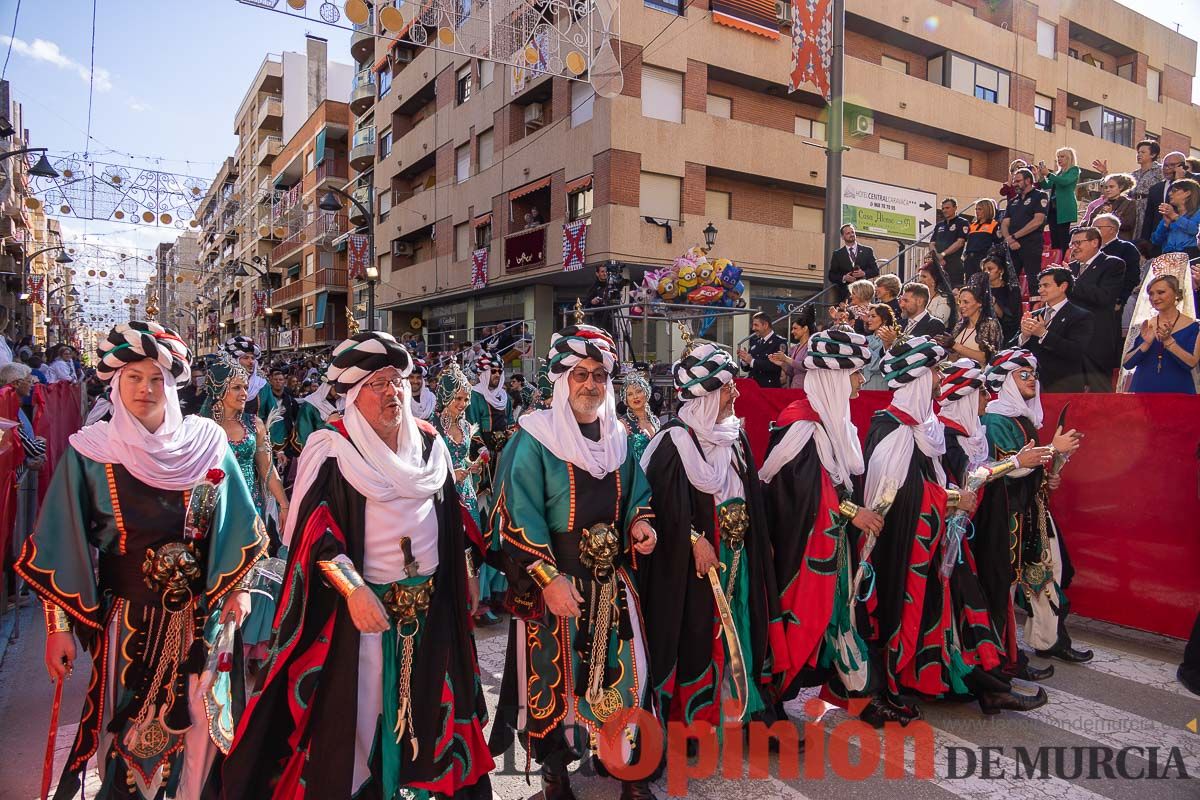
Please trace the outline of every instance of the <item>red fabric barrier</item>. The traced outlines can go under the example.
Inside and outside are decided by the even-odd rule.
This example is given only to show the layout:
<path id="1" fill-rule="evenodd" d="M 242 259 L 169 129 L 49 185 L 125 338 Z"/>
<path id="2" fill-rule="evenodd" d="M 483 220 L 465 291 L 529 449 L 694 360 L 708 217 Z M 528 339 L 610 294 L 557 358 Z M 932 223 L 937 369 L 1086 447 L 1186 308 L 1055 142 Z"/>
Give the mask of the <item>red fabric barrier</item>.
<path id="1" fill-rule="evenodd" d="M 1086 394 L 1044 394 L 1045 423 L 1040 434 L 1043 443 L 1049 440 L 1064 402 L 1071 402 L 1067 424 L 1086 434 L 1082 447 L 1064 469 L 1062 487 L 1052 495 L 1052 509 L 1063 534 L 1077 574 L 1068 592 L 1075 612 L 1085 616 L 1186 639 L 1200 604 L 1200 559 L 1198 465 L 1200 438 L 1200 398 L 1182 395 Z M 768 425 L 788 403 L 804 395 L 798 390 L 763 390 L 750 380 L 740 380 L 737 413 L 742 416 L 757 462 L 763 461 L 768 439 Z M 861 437 L 865 438 L 871 414 L 890 403 L 890 392 L 863 392 L 850 406 Z"/>
<path id="2" fill-rule="evenodd" d="M 0 444 L 0 572 L 6 568 L 9 543 L 15 524 L 17 496 L 16 470 L 23 461 L 25 455 L 15 428 L 4 430 Z M 19 397 L 13 387 L 2 387 L 0 391 L 0 418 L 14 421 L 18 421 Z"/>
<path id="3" fill-rule="evenodd" d="M 47 444 L 46 463 L 39 476 L 38 487 L 38 500 L 40 504 L 48 487 L 59 459 L 66 449 L 70 435 L 82 428 L 81 399 L 82 385 L 65 382 L 57 382 L 50 384 L 36 384 L 33 391 L 34 418 L 32 422 L 35 434 L 45 438 Z"/>

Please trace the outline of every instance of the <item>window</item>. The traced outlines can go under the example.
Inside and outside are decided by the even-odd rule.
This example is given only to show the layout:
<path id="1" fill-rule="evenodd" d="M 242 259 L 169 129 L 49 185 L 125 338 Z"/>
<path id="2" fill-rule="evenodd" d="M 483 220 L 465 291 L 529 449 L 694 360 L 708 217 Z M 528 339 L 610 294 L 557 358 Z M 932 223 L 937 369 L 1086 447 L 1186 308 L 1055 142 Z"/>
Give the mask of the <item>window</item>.
<path id="1" fill-rule="evenodd" d="M 1039 56 L 1052 59 L 1056 58 L 1056 43 L 1057 27 L 1055 24 L 1039 19 L 1037 22 L 1037 51 Z"/>
<path id="2" fill-rule="evenodd" d="M 492 128 L 480 133 L 477 140 L 478 152 L 478 168 L 480 172 L 490 167 L 494 162 L 494 132 Z"/>
<path id="3" fill-rule="evenodd" d="M 392 73 L 390 67 L 386 66 L 378 72 L 378 95 L 381 99 L 389 92 L 392 82 Z"/>
<path id="4" fill-rule="evenodd" d="M 494 81 L 495 67 L 495 62 L 484 60 L 479 61 L 480 78 L 479 85 L 481 89 L 487 87 Z"/>
<path id="5" fill-rule="evenodd" d="M 678 123 L 682 122 L 682 74 L 654 67 L 643 66 L 641 103 L 643 116 Z"/>
<path id="6" fill-rule="evenodd" d="M 313 304 L 305 304 L 305 327 L 312 327 L 315 323 L 315 313 Z"/>
<path id="7" fill-rule="evenodd" d="M 793 205 L 792 224 L 792 229 L 809 232 L 824 232 L 824 209 L 798 205 Z"/>
<path id="8" fill-rule="evenodd" d="M 456 261 L 466 260 L 471 254 L 471 224 L 468 222 L 460 224 L 454 226 L 455 256 Z"/>
<path id="9" fill-rule="evenodd" d="M 1101 132 L 1102 139 L 1127 147 L 1132 147 L 1133 131 L 1133 121 L 1130 117 L 1105 109 L 1102 113 Z"/>
<path id="10" fill-rule="evenodd" d="M 595 92 L 589 82 L 580 81 L 571 81 L 570 101 L 571 105 L 571 128 L 576 127 L 592 119 L 595 96 Z"/>
<path id="11" fill-rule="evenodd" d="M 489 222 L 482 225 L 475 226 L 474 231 L 474 244 L 477 249 L 482 248 L 489 248 L 492 235 L 492 224 Z"/>
<path id="12" fill-rule="evenodd" d="M 1148 98 L 1155 102 L 1160 102 L 1160 96 L 1161 72 L 1155 69 L 1147 68 L 1147 80 L 1146 85 Z"/>
<path id="13" fill-rule="evenodd" d="M 472 91 L 472 71 L 471 64 L 469 63 L 457 71 L 456 76 L 456 104 L 460 105 L 466 102 L 470 99 Z"/>
<path id="14" fill-rule="evenodd" d="M 675 221 L 680 220 L 680 201 L 681 177 L 642 172 L 640 176 L 640 194 L 639 215 Z"/>
<path id="15" fill-rule="evenodd" d="M 458 147 L 455 151 L 456 175 L 456 183 L 461 183 L 466 181 L 470 176 L 470 149 L 469 144 Z"/>
<path id="16" fill-rule="evenodd" d="M 1053 127 L 1053 98 L 1039 94 L 1035 94 L 1034 115 L 1035 123 L 1035 127 L 1040 130 L 1048 132 L 1052 131 Z"/>
<path id="17" fill-rule="evenodd" d="M 392 149 L 393 139 L 391 128 L 379 135 L 379 149 L 380 159 L 387 158 Z"/>
<path id="18" fill-rule="evenodd" d="M 587 217 L 590 218 L 593 208 L 593 189 L 590 187 L 584 190 L 570 193 L 568 196 L 568 207 L 569 221 L 573 221 Z"/>
<path id="19" fill-rule="evenodd" d="M 928 79 L 932 82 L 974 97 L 1003 106 L 1009 106 L 1009 92 L 1010 76 L 1008 72 L 965 57 L 957 53 L 948 52 L 945 54 L 930 58 L 928 62 Z"/>
<path id="20" fill-rule="evenodd" d="M 825 123 L 797 116 L 794 122 L 794 131 L 796 135 L 811 139 L 824 141 L 826 136 L 826 128 Z"/>
<path id="21" fill-rule="evenodd" d="M 315 254 L 310 252 L 305 255 L 304 275 L 307 277 L 313 275 L 315 270 L 315 263 L 316 259 Z"/>
<path id="22" fill-rule="evenodd" d="M 1069 48 L 1068 53 L 1071 58 L 1078 59 L 1080 54 L 1076 48 Z"/>
<path id="23" fill-rule="evenodd" d="M 644 0 L 644 5 L 648 8 L 669 13 L 680 15 L 684 14 L 683 7 L 683 0 Z"/>
<path id="24" fill-rule="evenodd" d="M 879 154 L 887 156 L 902 159 L 906 158 L 906 147 L 905 143 L 884 138 L 880 138 L 879 143 Z"/>
<path id="25" fill-rule="evenodd" d="M 947 169 L 952 172 L 969 175 L 971 163 L 970 159 L 948 154 L 947 157 Z"/>
<path id="26" fill-rule="evenodd" d="M 706 190 L 705 195 L 705 216 L 710 219 L 725 220 L 730 219 L 731 193 L 719 191 Z"/>
<path id="27" fill-rule="evenodd" d="M 382 221 L 389 213 L 393 203 L 393 193 L 389 190 L 385 189 L 379 193 L 379 217 Z"/>
<path id="28" fill-rule="evenodd" d="M 731 99 L 716 95 L 708 94 L 706 97 L 706 112 L 710 115 L 727 119 L 731 118 Z"/>
<path id="29" fill-rule="evenodd" d="M 885 55 L 881 55 L 881 65 L 886 69 L 903 74 L 908 74 L 909 70 L 908 62 Z"/>
<path id="30" fill-rule="evenodd" d="M 1135 74 L 1136 62 L 1126 62 L 1128 63 L 1117 65 L 1117 76 L 1123 78 L 1131 82 L 1135 81 Z"/>
<path id="31" fill-rule="evenodd" d="M 310 150 L 305 153 L 305 172 L 311 172 L 315 167 L 315 150 Z"/>

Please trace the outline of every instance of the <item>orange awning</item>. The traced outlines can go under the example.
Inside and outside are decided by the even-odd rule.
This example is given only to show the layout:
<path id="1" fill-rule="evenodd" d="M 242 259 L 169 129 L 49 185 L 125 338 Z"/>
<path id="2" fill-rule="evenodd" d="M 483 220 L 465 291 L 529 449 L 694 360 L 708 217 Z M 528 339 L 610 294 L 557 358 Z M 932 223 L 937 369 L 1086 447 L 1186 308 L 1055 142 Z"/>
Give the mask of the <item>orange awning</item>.
<path id="1" fill-rule="evenodd" d="M 571 181 L 567 183 L 566 190 L 568 194 L 585 190 L 591 188 L 593 181 L 593 175 L 590 174 Z"/>
<path id="2" fill-rule="evenodd" d="M 475 218 L 473 221 L 473 227 L 480 227 L 492 224 L 493 215 L 490 211 Z"/>
<path id="3" fill-rule="evenodd" d="M 513 190 L 509 193 L 509 199 L 514 200 L 525 196 L 533 192 L 549 186 L 551 181 L 550 175 L 543 178 L 525 185 L 517 189 Z"/>

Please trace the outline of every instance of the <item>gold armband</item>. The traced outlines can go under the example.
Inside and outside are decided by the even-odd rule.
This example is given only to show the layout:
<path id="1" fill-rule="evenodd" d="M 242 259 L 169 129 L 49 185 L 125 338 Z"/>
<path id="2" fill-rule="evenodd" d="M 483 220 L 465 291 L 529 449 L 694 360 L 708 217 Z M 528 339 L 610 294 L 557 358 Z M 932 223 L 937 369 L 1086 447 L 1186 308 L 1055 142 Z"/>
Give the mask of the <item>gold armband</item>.
<path id="1" fill-rule="evenodd" d="M 845 499 L 840 502 L 838 509 L 840 514 L 847 519 L 853 519 L 861 509 L 849 499 Z"/>
<path id="2" fill-rule="evenodd" d="M 43 603 L 43 607 L 47 634 L 66 632 L 71 631 L 70 620 L 64 609 L 54 603 L 48 601 Z"/>
<path id="3" fill-rule="evenodd" d="M 330 560 L 318 561 L 317 565 L 321 570 L 327 583 L 344 598 L 348 598 L 356 589 L 365 585 L 364 581 L 358 573 L 349 559 L 343 556 Z"/>
<path id="4" fill-rule="evenodd" d="M 994 462 L 984 466 L 987 471 L 988 476 L 988 480 L 993 480 L 1003 476 L 1019 468 L 1019 464 L 1016 455 L 1001 461 Z"/>
<path id="5" fill-rule="evenodd" d="M 693 546 L 702 538 L 701 534 L 693 530 L 692 530 L 690 534 L 690 541 Z"/>
<path id="6" fill-rule="evenodd" d="M 478 577 L 478 571 L 474 564 L 472 553 L 470 549 L 465 549 L 464 554 L 467 577 L 470 578 L 474 578 Z"/>
<path id="7" fill-rule="evenodd" d="M 559 576 L 558 570 L 551 564 L 545 561 L 540 561 L 528 568 L 528 572 L 538 586 L 543 589 L 547 587 L 553 580 Z"/>
<path id="8" fill-rule="evenodd" d="M 953 488 L 947 489 L 947 498 L 949 506 L 957 506 L 961 500 L 961 494 L 960 490 Z"/>

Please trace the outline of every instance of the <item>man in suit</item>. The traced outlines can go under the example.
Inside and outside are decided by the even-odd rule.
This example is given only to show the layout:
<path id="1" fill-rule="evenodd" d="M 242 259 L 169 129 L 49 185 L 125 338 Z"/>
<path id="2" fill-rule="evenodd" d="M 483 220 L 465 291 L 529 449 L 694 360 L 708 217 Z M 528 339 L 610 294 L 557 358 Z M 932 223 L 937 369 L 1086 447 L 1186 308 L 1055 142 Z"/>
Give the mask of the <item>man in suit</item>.
<path id="1" fill-rule="evenodd" d="M 1162 164 L 1165 179 L 1154 184 L 1149 188 L 1145 210 L 1140 231 L 1140 240 L 1144 242 L 1143 247 L 1147 247 L 1151 257 L 1161 255 L 1161 248 L 1151 244 L 1151 237 L 1162 217 L 1158 207 L 1167 200 L 1170 185 L 1177 180 L 1197 177 L 1187 172 L 1185 153 L 1174 151 L 1164 156 Z"/>
<path id="2" fill-rule="evenodd" d="M 1075 279 L 1067 267 L 1055 266 L 1042 271 L 1038 277 L 1038 294 L 1045 307 L 1023 315 L 1017 341 L 1018 345 L 1030 351 L 1037 357 L 1042 389 L 1047 393 L 1083 392 L 1086 386 L 1087 350 L 1093 331 L 1092 314 L 1067 300 Z"/>
<path id="3" fill-rule="evenodd" d="M 923 284 L 911 282 L 905 285 L 899 299 L 899 303 L 905 317 L 904 335 L 909 337 L 918 336 L 934 337 L 944 335 L 946 331 L 944 323 L 937 318 L 929 314 L 926 309 L 929 301 L 929 289 Z"/>
<path id="4" fill-rule="evenodd" d="M 1094 227 L 1101 232 L 1101 252 L 1110 256 L 1120 258 L 1124 264 L 1124 272 L 1119 303 L 1121 312 L 1141 283 L 1141 255 L 1136 245 L 1129 241 L 1118 238 L 1120 219 L 1112 214 L 1097 215 L 1093 222 Z"/>
<path id="5" fill-rule="evenodd" d="M 829 283 L 833 285 L 834 302 L 844 302 L 848 296 L 847 285 L 859 279 L 873 279 L 879 275 L 879 269 L 872 248 L 858 243 L 854 226 L 846 223 L 841 229 L 841 235 L 845 246 L 832 254 L 827 276 Z"/>
<path id="6" fill-rule="evenodd" d="M 1070 267 L 1075 276 L 1074 288 L 1071 292 L 1071 302 L 1093 315 L 1093 333 L 1087 351 L 1088 371 L 1086 377 L 1088 390 L 1094 392 L 1113 392 L 1112 372 L 1116 369 L 1120 334 L 1120 323 L 1117 310 L 1121 302 L 1121 293 L 1125 271 L 1125 261 L 1101 251 L 1102 240 L 1100 232 L 1094 227 L 1080 227 L 1072 231 L 1070 242 L 1072 260 Z"/>
<path id="7" fill-rule="evenodd" d="M 782 368 L 770 360 L 770 354 L 786 350 L 786 341 L 773 330 L 770 317 L 765 312 L 756 312 L 752 318 L 753 335 L 750 337 L 748 347 L 738 350 L 738 357 L 744 371 L 763 388 L 780 388 L 782 384 Z"/>

